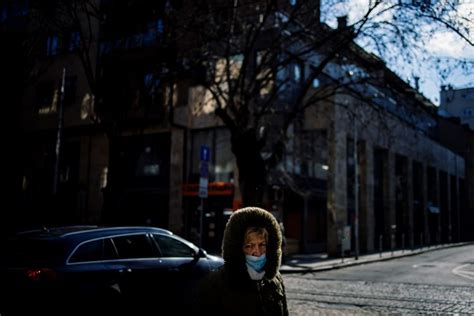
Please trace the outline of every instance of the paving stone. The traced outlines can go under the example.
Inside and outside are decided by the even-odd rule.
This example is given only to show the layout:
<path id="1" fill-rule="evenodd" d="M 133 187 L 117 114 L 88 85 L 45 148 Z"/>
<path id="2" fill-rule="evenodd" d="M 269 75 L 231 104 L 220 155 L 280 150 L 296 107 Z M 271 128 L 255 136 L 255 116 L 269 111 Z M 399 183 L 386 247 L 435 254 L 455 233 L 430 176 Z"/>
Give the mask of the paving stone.
<path id="1" fill-rule="evenodd" d="M 474 287 L 430 285 L 399 283 L 356 281 L 319 280 L 299 275 L 284 275 L 290 315 L 371 315 L 396 314 L 410 315 L 429 314 L 474 314 Z"/>

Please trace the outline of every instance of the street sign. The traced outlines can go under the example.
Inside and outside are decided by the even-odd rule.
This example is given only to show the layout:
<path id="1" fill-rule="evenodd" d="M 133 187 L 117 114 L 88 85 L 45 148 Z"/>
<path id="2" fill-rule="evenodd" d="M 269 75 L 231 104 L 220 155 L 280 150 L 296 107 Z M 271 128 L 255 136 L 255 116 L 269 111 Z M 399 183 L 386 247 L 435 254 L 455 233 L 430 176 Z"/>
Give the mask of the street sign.
<path id="1" fill-rule="evenodd" d="M 202 145 L 201 144 L 200 151 L 200 160 L 203 161 L 209 162 L 210 154 L 210 148 L 208 146 Z"/>
<path id="2" fill-rule="evenodd" d="M 199 168 L 200 174 L 199 187 L 198 196 L 201 198 L 207 198 L 208 196 L 208 184 L 209 168 L 210 148 L 204 145 L 203 144 L 200 148 L 200 164 Z"/>
<path id="3" fill-rule="evenodd" d="M 201 161 L 200 164 L 199 168 L 200 172 L 200 177 L 203 177 L 208 178 L 208 162 L 206 161 Z"/>
<path id="4" fill-rule="evenodd" d="M 201 177 L 199 183 L 199 187 L 198 196 L 201 198 L 207 198 L 208 196 L 208 178 L 205 178 Z"/>
<path id="5" fill-rule="evenodd" d="M 198 209 L 200 213 L 199 219 L 199 245 L 202 246 L 204 232 L 203 228 L 204 206 L 204 199 L 208 198 L 208 184 L 209 168 L 210 152 L 210 148 L 204 145 L 201 145 L 200 150 L 200 161 L 199 170 L 200 174 L 198 195 L 200 199 L 200 205 Z"/>

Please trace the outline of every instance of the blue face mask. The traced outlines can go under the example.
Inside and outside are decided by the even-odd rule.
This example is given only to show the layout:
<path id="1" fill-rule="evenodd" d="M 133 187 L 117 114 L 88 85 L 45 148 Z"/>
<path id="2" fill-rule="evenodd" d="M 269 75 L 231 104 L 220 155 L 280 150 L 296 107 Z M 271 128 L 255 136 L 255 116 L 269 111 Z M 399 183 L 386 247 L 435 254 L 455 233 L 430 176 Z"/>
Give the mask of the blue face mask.
<path id="1" fill-rule="evenodd" d="M 259 257 L 248 255 L 246 255 L 246 264 L 256 271 L 259 272 L 261 272 L 262 271 L 264 266 L 265 266 L 266 260 L 266 255 L 264 254 Z"/>

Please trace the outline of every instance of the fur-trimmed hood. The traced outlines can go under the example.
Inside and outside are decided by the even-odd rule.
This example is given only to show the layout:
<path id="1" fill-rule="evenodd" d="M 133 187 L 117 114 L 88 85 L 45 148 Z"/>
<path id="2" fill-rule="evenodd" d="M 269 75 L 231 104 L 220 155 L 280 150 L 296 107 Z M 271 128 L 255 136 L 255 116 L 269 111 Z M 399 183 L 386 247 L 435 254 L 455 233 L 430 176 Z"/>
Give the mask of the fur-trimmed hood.
<path id="1" fill-rule="evenodd" d="M 245 262 L 245 255 L 243 251 L 243 247 L 245 232 L 248 227 L 264 227 L 268 232 L 268 239 L 266 251 L 266 255 L 267 261 L 264 269 L 266 278 L 271 279 L 275 277 L 279 270 L 281 262 L 281 248 L 282 238 L 280 226 L 274 216 L 269 212 L 261 208 L 255 207 L 246 207 L 233 212 L 229 219 L 225 228 L 222 246 L 222 255 L 225 261 L 226 270 L 232 275 L 237 278 L 247 273 Z"/>

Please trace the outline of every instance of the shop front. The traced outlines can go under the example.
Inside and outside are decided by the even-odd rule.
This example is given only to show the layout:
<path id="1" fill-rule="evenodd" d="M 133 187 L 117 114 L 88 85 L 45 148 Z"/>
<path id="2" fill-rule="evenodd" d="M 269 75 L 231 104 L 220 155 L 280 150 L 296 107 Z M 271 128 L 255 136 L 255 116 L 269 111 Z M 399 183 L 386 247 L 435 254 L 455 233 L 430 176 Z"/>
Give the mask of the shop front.
<path id="1" fill-rule="evenodd" d="M 183 185 L 183 203 L 185 211 L 185 233 L 188 239 L 195 243 L 196 245 L 200 245 L 209 252 L 214 253 L 220 253 L 220 250 L 224 229 L 232 210 L 234 195 L 234 185 L 229 182 L 210 182 L 208 186 L 208 198 L 203 198 L 199 197 L 199 183 L 187 183 Z"/>

